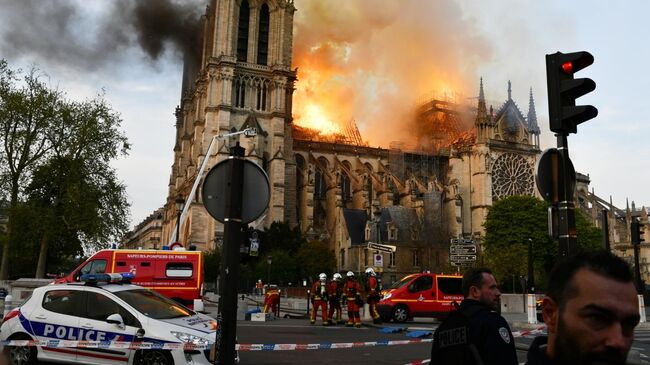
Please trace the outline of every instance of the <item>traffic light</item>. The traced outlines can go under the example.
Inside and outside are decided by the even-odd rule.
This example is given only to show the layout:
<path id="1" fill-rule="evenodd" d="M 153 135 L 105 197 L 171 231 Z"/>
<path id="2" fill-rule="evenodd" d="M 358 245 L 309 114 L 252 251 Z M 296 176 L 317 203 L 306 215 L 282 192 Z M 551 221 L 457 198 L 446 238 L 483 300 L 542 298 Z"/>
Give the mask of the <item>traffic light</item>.
<path id="1" fill-rule="evenodd" d="M 588 78 L 574 79 L 574 74 L 593 63 L 594 59 L 590 53 L 582 51 L 571 53 L 558 53 L 546 55 L 547 81 L 550 127 L 551 131 L 561 134 L 577 133 L 577 125 L 597 116 L 598 111 L 593 105 L 582 105 L 576 106 L 575 99 L 594 90 L 596 86 L 595 82 Z"/>
<path id="2" fill-rule="evenodd" d="M 631 233 L 631 241 L 633 245 L 638 245 L 644 242 L 644 232 L 641 225 L 638 220 L 633 220 L 630 225 Z"/>

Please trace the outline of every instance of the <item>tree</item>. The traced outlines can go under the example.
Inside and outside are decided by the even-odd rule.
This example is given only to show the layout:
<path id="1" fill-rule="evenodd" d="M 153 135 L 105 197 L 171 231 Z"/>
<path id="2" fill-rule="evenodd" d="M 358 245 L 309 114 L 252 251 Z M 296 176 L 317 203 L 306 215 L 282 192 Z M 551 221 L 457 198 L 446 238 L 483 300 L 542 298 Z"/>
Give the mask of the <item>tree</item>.
<path id="1" fill-rule="evenodd" d="M 25 186 L 32 172 L 41 162 L 52 146 L 45 132 L 50 129 L 54 120 L 58 117 L 61 95 L 59 91 L 50 88 L 41 81 L 36 68 L 32 68 L 24 77 L 22 87 L 16 84 L 19 72 L 10 69 L 5 60 L 0 60 L 0 142 L 2 142 L 2 152 L 0 156 L 1 176 L 0 181 L 3 185 L 1 191 L 9 191 L 9 209 L 7 229 L 7 238 L 4 245 L 2 259 L 0 266 L 0 280 L 7 279 L 9 272 L 10 252 L 13 245 L 14 217 L 21 192 L 21 186 Z"/>
<path id="2" fill-rule="evenodd" d="M 300 264 L 300 274 L 302 278 L 313 278 L 320 273 L 323 272 L 330 276 L 336 268 L 336 258 L 334 252 L 330 249 L 328 244 L 325 242 L 315 240 L 301 246 L 296 254 L 297 260 Z"/>
<path id="3" fill-rule="evenodd" d="M 277 250 L 283 250 L 294 256 L 301 246 L 306 243 L 306 240 L 302 234 L 299 227 L 297 226 L 293 228 L 286 222 L 275 221 L 259 235 L 261 244 L 260 249 L 260 257 L 265 257 L 270 251 Z"/>
<path id="4" fill-rule="evenodd" d="M 548 237 L 547 204 L 541 200 L 531 196 L 513 196 L 498 200 L 490 208 L 484 226 L 486 232 L 483 241 L 485 262 L 493 271 L 496 277 L 503 282 L 510 282 L 509 278 L 527 275 L 528 242 L 531 238 L 533 246 L 534 270 L 536 287 L 544 287 L 547 281 L 547 274 L 556 262 L 558 251 L 558 243 Z M 578 243 L 579 247 L 593 249 L 598 247 L 600 239 L 599 229 L 593 226 L 580 212 L 576 211 Z"/>

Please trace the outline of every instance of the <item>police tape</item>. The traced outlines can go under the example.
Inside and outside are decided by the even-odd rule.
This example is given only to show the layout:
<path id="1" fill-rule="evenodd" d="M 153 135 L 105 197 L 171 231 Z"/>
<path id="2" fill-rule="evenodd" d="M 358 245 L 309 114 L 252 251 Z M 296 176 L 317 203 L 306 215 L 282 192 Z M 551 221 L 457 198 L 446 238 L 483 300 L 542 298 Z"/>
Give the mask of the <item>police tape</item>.
<path id="1" fill-rule="evenodd" d="M 19 347 L 32 346 L 55 348 L 86 348 L 119 349 L 153 349 L 176 350 L 197 350 L 210 348 L 213 345 L 204 345 L 188 343 L 163 343 L 141 342 L 107 341 L 91 341 L 59 340 L 12 340 L 10 341 L 1 341 L 3 346 L 12 346 Z M 432 339 L 414 339 L 412 340 L 375 341 L 365 342 L 335 343 L 291 344 L 236 344 L 235 349 L 239 351 L 288 351 L 311 350 L 339 349 L 369 347 L 391 346 L 432 342 Z"/>
<path id="2" fill-rule="evenodd" d="M 184 350 L 186 351 L 208 349 L 213 345 L 209 344 L 201 344 L 170 342 L 165 343 L 147 342 L 105 341 L 63 340 L 53 339 L 51 340 L 22 340 L 0 341 L 3 346 L 14 346 L 19 347 L 32 346 L 55 348 L 90 348 L 113 349 L 152 349 L 175 350 Z M 352 348 L 393 346 L 413 344 L 431 343 L 433 339 L 412 339 L 408 340 L 388 340 L 363 342 L 331 343 L 293 344 L 236 344 L 236 350 L 241 351 L 290 351 L 313 350 L 344 349 Z M 527 331 L 519 331 L 513 332 L 513 337 L 523 337 L 544 332 L 545 326 L 539 328 Z M 406 365 L 414 365 L 423 364 L 423 362 L 415 362 Z"/>

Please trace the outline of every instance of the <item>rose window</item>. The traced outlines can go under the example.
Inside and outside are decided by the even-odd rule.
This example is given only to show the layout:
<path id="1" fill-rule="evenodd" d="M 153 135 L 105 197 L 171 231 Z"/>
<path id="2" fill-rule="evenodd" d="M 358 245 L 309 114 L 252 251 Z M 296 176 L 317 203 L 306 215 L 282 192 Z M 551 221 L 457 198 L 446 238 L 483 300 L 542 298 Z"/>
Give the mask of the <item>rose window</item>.
<path id="1" fill-rule="evenodd" d="M 511 153 L 505 153 L 497 158 L 492 167 L 492 191 L 493 199 L 497 200 L 504 197 L 516 195 L 533 195 L 534 178 L 532 166 L 523 156 Z"/>

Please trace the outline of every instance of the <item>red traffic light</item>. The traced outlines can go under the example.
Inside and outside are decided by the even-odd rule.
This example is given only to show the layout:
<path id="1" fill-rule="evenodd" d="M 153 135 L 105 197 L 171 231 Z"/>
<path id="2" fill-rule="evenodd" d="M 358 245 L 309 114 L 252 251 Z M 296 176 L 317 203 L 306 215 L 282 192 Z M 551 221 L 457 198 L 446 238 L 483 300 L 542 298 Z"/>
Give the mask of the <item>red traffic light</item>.
<path id="1" fill-rule="evenodd" d="M 564 73 L 568 74 L 572 74 L 573 72 L 573 65 L 571 61 L 569 61 L 562 64 L 562 68 L 564 72 Z"/>

